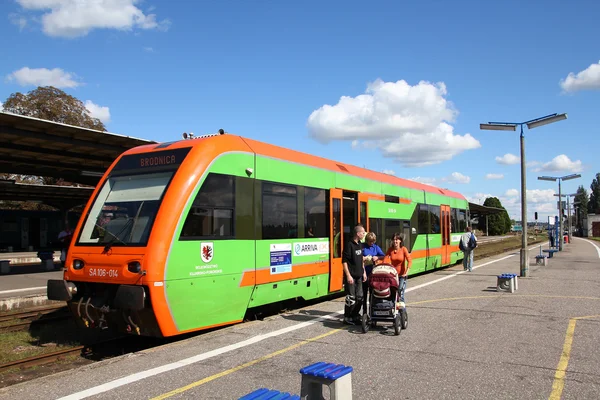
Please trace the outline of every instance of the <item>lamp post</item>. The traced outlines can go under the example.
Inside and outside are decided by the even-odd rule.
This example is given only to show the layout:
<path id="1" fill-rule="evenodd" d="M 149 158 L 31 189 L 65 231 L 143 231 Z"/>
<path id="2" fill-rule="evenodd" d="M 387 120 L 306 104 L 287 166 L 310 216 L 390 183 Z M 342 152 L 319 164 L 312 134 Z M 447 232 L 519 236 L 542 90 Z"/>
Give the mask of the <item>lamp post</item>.
<path id="1" fill-rule="evenodd" d="M 573 174 L 565 176 L 559 177 L 548 176 L 544 176 L 538 177 L 538 180 L 553 181 L 558 181 L 559 185 L 559 195 L 558 193 L 559 200 L 558 204 L 559 212 L 559 237 L 557 238 L 559 241 L 559 251 L 563 251 L 563 221 L 562 200 L 561 185 L 561 181 L 569 180 L 581 177 L 581 174 Z"/>
<path id="2" fill-rule="evenodd" d="M 522 230 L 522 243 L 520 253 L 520 276 L 525 277 L 529 276 L 528 261 L 527 236 L 527 213 L 526 190 L 525 144 L 524 140 L 523 125 L 527 125 L 528 129 L 532 129 L 537 127 L 567 119 L 567 113 L 559 114 L 556 113 L 535 119 L 523 122 L 489 122 L 486 124 L 480 124 L 480 130 L 491 130 L 516 131 L 516 127 L 520 125 L 520 142 L 521 164 L 521 208 Z"/>
<path id="3" fill-rule="evenodd" d="M 566 195 L 567 199 L 568 222 L 568 234 L 569 242 L 571 242 L 572 232 L 572 223 L 571 210 L 570 197 L 574 197 L 578 194 L 576 193 L 571 193 L 573 194 L 568 194 Z"/>

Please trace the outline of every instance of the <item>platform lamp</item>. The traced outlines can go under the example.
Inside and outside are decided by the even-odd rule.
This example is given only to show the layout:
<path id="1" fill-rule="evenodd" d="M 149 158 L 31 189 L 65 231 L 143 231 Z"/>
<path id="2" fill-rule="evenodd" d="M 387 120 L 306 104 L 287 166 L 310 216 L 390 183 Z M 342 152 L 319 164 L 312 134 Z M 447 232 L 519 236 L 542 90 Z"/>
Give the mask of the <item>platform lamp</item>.
<path id="1" fill-rule="evenodd" d="M 523 122 L 489 122 L 486 124 L 480 124 L 480 130 L 487 130 L 516 131 L 516 127 L 520 125 L 520 143 L 521 165 L 521 208 L 522 230 L 522 242 L 520 252 L 520 277 L 529 277 L 527 240 L 527 213 L 526 190 L 525 146 L 523 129 L 523 125 L 527 125 L 528 129 L 532 129 L 537 127 L 567 119 L 567 113 L 559 114 L 556 113 L 535 119 Z"/>
<path id="2" fill-rule="evenodd" d="M 558 181 L 559 185 L 559 191 L 558 195 L 559 199 L 558 205 L 559 211 L 559 237 L 557 238 L 559 241 L 559 251 L 563 251 L 563 219 L 562 200 L 561 185 L 561 181 L 569 180 L 574 179 L 581 177 L 581 174 L 572 174 L 565 176 L 560 177 L 548 176 L 544 176 L 538 177 L 538 180 L 551 181 Z"/>

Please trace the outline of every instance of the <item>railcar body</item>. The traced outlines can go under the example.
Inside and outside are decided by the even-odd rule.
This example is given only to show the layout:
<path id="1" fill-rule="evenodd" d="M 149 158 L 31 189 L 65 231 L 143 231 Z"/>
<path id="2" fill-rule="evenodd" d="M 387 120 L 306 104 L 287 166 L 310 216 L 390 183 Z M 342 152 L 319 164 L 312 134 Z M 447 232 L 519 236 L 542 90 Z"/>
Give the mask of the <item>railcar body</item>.
<path id="1" fill-rule="evenodd" d="M 168 336 L 240 322 L 248 309 L 292 298 L 313 299 L 343 290 L 341 252 L 343 243 L 350 239 L 352 228 L 358 221 L 377 234 L 379 245 L 386 250 L 392 232 L 402 232 L 413 257 L 413 274 L 456 263 L 462 256 L 457 244 L 468 219 L 468 201 L 457 193 L 229 134 L 222 134 L 202 138 L 142 146 L 127 151 L 116 160 L 98 184 L 79 221 L 69 250 L 63 280 L 48 281 L 48 298 L 66 301 L 79 322 L 85 326 L 101 329 L 112 326 L 121 331 L 150 336 Z"/>

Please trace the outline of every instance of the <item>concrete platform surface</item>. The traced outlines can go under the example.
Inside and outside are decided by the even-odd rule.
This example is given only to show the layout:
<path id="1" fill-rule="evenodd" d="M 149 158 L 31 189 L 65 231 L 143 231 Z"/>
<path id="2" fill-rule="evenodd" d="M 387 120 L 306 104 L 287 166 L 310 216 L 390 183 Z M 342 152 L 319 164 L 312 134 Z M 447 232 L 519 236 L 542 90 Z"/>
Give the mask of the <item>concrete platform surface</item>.
<path id="1" fill-rule="evenodd" d="M 342 325 L 340 314 L 345 300 L 341 298 L 259 321 L 240 324 L 170 344 L 2 389 L 0 399 L 80 399 L 84 398 L 105 399 L 235 399 L 261 387 L 300 394 L 300 368 L 319 361 L 323 361 L 353 366 L 352 385 L 354 399 L 531 399 L 550 398 L 597 399 L 600 392 L 600 354 L 597 350 L 600 334 L 600 247 L 591 241 L 578 238 L 544 266 L 535 266 L 536 247 L 531 248 L 530 277 L 519 279 L 516 293 L 496 292 L 496 276 L 503 273 L 519 273 L 519 252 L 513 252 L 477 262 L 473 272 L 465 272 L 458 266 L 409 279 L 406 298 L 410 325 L 397 337 L 389 329 L 378 327 L 363 335 L 360 327 Z"/>

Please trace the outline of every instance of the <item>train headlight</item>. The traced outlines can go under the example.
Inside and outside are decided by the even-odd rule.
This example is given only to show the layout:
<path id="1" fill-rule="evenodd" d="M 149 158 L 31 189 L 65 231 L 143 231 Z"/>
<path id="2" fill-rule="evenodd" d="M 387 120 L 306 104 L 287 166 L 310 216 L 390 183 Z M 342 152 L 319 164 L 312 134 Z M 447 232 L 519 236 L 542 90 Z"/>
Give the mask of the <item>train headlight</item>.
<path id="1" fill-rule="evenodd" d="M 133 273 L 140 273 L 141 271 L 141 265 L 138 261 L 135 261 L 128 263 L 128 270 Z"/>
<path id="2" fill-rule="evenodd" d="M 77 259 L 73 261 L 73 269 L 78 270 L 84 268 L 85 263 L 81 260 Z"/>

